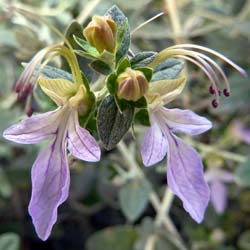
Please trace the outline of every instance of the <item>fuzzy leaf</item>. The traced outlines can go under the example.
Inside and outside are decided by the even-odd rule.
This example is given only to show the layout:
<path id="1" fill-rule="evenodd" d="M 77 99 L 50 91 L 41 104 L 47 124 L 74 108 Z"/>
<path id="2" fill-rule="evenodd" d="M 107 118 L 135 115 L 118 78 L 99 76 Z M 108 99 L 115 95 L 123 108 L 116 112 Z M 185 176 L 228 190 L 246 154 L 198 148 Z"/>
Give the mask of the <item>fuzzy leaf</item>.
<path id="1" fill-rule="evenodd" d="M 137 233 L 133 227 L 129 226 L 114 226 L 116 227 L 112 227 L 104 229 L 93 234 L 88 240 L 86 246 L 87 246 L 87 250 L 109 250 L 113 249 L 118 250 L 128 250 L 133 249 L 133 246 L 138 237 Z"/>
<path id="2" fill-rule="evenodd" d="M 184 62 L 181 61 L 173 58 L 169 59 L 168 59 L 157 65 L 154 70 L 152 80 L 150 81 L 156 81 L 168 79 L 175 79 L 178 77 L 184 66 Z"/>
<path id="3" fill-rule="evenodd" d="M 142 125 L 146 126 L 150 126 L 150 121 L 149 114 L 147 109 L 142 109 L 138 111 L 135 115 L 134 121 L 138 122 Z"/>
<path id="4" fill-rule="evenodd" d="M 100 137 L 106 149 L 110 150 L 116 146 L 128 130 L 130 127 L 133 119 L 134 111 L 134 107 L 129 107 L 121 113 L 120 112 L 116 104 L 115 100 L 113 96 L 109 95 L 104 99 L 99 108 L 97 116 L 97 126 Z"/>
<path id="5" fill-rule="evenodd" d="M 120 191 L 119 196 L 119 197 L 121 208 L 123 212 L 128 219 L 133 222 L 134 221 L 142 214 L 146 207 L 148 203 L 149 198 L 150 186 L 148 183 L 141 179 L 134 179 L 125 184 Z"/>
<path id="6" fill-rule="evenodd" d="M 133 57 L 130 61 L 131 65 L 132 68 L 139 67 L 144 67 L 146 66 L 153 61 L 157 54 L 156 52 L 150 51 L 143 51 L 145 52 L 140 52 Z"/>
<path id="7" fill-rule="evenodd" d="M 78 37 L 74 35 L 73 36 L 73 37 L 76 43 L 82 48 L 89 54 L 94 57 L 99 57 L 100 55 L 96 48 L 92 46 L 85 40 Z"/>
<path id="8" fill-rule="evenodd" d="M 91 68 L 92 68 L 96 71 L 101 74 L 106 75 L 110 74 L 112 71 L 112 70 L 109 65 L 108 65 L 102 61 L 100 60 L 96 60 L 94 61 L 90 64 Z"/>
<path id="9" fill-rule="evenodd" d="M 235 179 L 238 185 L 245 187 L 250 187 L 250 159 L 248 159 L 238 167 L 235 173 Z"/>
<path id="10" fill-rule="evenodd" d="M 19 250 L 20 248 L 20 238 L 17 234 L 13 233 L 5 233 L 0 236 L 0 250 Z"/>

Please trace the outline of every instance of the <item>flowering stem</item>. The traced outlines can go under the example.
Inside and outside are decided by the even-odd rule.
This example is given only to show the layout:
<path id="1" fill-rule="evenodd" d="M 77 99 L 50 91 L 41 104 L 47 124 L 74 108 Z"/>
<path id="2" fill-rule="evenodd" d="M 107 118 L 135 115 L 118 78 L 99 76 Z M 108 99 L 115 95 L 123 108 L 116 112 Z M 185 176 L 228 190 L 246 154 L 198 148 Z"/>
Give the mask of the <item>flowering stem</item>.
<path id="1" fill-rule="evenodd" d="M 158 227 L 161 224 L 162 218 L 166 214 L 168 214 L 171 207 L 172 203 L 174 199 L 174 195 L 169 188 L 170 187 L 166 187 L 165 193 L 161 204 L 159 213 L 157 213 L 157 215 L 155 223 Z"/>
<path id="2" fill-rule="evenodd" d="M 247 157 L 239 154 L 233 153 L 223 150 L 221 150 L 213 146 L 208 145 L 201 143 L 195 142 L 191 140 L 188 142 L 202 151 L 207 154 L 212 152 L 217 154 L 227 159 L 242 163 L 243 161 L 244 163 L 247 159 Z"/>

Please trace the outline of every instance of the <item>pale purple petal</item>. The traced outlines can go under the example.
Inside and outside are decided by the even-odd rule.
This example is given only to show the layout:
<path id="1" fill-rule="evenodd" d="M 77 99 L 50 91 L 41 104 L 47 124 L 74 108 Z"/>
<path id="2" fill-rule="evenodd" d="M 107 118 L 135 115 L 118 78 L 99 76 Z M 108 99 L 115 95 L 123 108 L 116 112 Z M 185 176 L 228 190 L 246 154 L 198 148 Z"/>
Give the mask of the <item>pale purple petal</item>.
<path id="1" fill-rule="evenodd" d="M 151 127 L 147 129 L 141 148 L 141 154 L 144 166 L 149 166 L 153 165 L 162 160 L 165 156 L 167 152 L 167 141 L 165 137 L 157 123 L 152 119 L 151 122 Z"/>
<path id="2" fill-rule="evenodd" d="M 8 128 L 3 132 L 3 137 L 7 139 L 8 140 L 24 144 L 31 144 L 36 143 L 49 138 L 53 135 L 54 135 L 57 129 L 58 125 L 58 117 L 60 114 L 60 109 L 57 109 L 57 110 L 41 114 L 34 115 L 31 117 L 24 120 L 19 123 Z"/>
<path id="3" fill-rule="evenodd" d="M 46 240 L 49 236 L 51 232 L 53 226 L 57 219 L 57 210 L 59 206 L 67 199 L 69 190 L 70 179 L 69 168 L 67 160 L 65 144 L 65 139 L 63 139 L 58 135 L 53 142 L 48 148 L 41 152 L 33 165 L 32 170 L 32 193 L 31 200 L 29 206 L 29 212 L 32 218 L 36 231 L 38 235 L 42 240 Z"/>
<path id="4" fill-rule="evenodd" d="M 209 169 L 205 174 L 205 178 L 208 183 L 215 181 L 219 181 L 227 183 L 230 183 L 234 181 L 234 175 L 230 172 L 225 170 L 219 169 Z"/>
<path id="5" fill-rule="evenodd" d="M 74 117 L 71 118 L 69 127 L 68 136 L 68 148 L 72 155 L 79 159 L 92 162 L 99 161 L 101 153 L 100 148 L 95 139 L 86 129 L 80 127 L 78 120 L 78 115 L 76 111 L 73 115 Z"/>
<path id="6" fill-rule="evenodd" d="M 181 132 L 186 133 L 191 135 L 195 135 L 200 134 L 208 130 L 212 127 L 212 123 L 210 121 L 203 117 L 199 116 L 190 110 L 171 109 L 163 108 L 162 108 L 160 112 L 161 117 L 164 118 L 164 119 L 167 124 L 169 128 L 175 132 Z"/>
<path id="7" fill-rule="evenodd" d="M 215 181 L 210 183 L 211 199 L 211 201 L 215 209 L 215 210 L 218 214 L 222 214 L 224 212 L 227 205 L 227 189 L 223 182 Z"/>
<path id="8" fill-rule="evenodd" d="M 168 140 L 168 144 L 169 150 L 168 150 L 167 173 L 167 177 L 168 183 L 173 193 L 177 195 L 182 201 L 185 209 L 191 216 L 196 222 L 200 223 L 203 219 L 205 211 L 209 201 L 209 189 L 203 175 L 203 169 L 202 162 L 197 152 L 192 148 L 186 144 L 179 138 L 174 135 L 169 131 L 166 130 L 166 135 Z"/>

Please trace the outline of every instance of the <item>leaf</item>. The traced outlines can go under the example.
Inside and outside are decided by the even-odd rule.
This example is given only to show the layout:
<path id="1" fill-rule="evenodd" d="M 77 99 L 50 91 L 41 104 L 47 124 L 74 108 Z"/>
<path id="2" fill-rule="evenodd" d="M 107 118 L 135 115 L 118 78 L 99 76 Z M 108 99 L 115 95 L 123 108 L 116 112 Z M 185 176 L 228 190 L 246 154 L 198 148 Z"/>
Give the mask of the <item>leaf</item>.
<path id="1" fill-rule="evenodd" d="M 129 61 L 128 58 L 124 58 L 119 64 L 117 68 L 117 75 L 118 75 L 125 71 L 126 69 L 127 68 L 131 66 Z"/>
<path id="2" fill-rule="evenodd" d="M 77 21 L 73 20 L 68 26 L 66 29 L 65 34 L 66 39 L 67 39 L 73 48 L 77 48 L 79 47 L 74 38 L 73 35 L 80 38 L 83 37 L 83 33 L 82 35 L 83 30 L 82 26 Z"/>
<path id="3" fill-rule="evenodd" d="M 143 51 L 145 52 L 140 52 L 133 57 L 130 61 L 132 69 L 133 68 L 138 67 L 142 67 L 146 66 L 153 61 L 157 54 L 156 52 L 150 51 Z"/>
<path id="4" fill-rule="evenodd" d="M 154 70 L 152 80 L 150 81 L 156 81 L 168 79 L 174 79 L 178 77 L 184 66 L 184 62 L 181 61 L 173 58 L 169 59 L 168 59 L 161 63 L 156 66 Z"/>
<path id="5" fill-rule="evenodd" d="M 125 34 L 120 45 L 116 54 L 116 62 L 119 62 L 121 58 L 122 58 L 127 54 L 130 44 L 130 34 L 129 25 L 127 25 L 126 29 Z M 121 24 L 122 24 L 125 19 L 126 21 L 126 17 L 124 14 L 118 7 L 114 5 L 109 9 L 105 15 L 108 16 L 109 16 L 115 21 L 118 26 L 118 29 Z"/>
<path id="6" fill-rule="evenodd" d="M 114 95 L 117 91 L 117 82 L 116 84 L 117 77 L 116 73 L 113 73 L 109 75 L 107 79 L 107 86 L 110 93 Z"/>
<path id="7" fill-rule="evenodd" d="M 134 107 L 129 107 L 121 113 L 120 112 L 116 104 L 115 100 L 113 96 L 109 95 L 104 99 L 100 105 L 97 115 L 97 126 L 99 135 L 106 149 L 110 150 L 115 147 L 117 143 L 121 140 L 130 127 L 133 119 L 134 111 Z"/>
<path id="8" fill-rule="evenodd" d="M 93 61 L 90 65 L 92 69 L 93 68 L 96 71 L 101 74 L 106 75 L 110 74 L 112 71 L 112 70 L 109 65 L 108 65 L 102 61 L 98 60 Z"/>
<path id="9" fill-rule="evenodd" d="M 4 169 L 0 168 L 0 184 L 1 182 L 0 189 L 0 195 L 5 198 L 9 198 L 11 195 L 12 191 L 12 187 L 4 171 Z"/>
<path id="10" fill-rule="evenodd" d="M 82 48 L 89 54 L 94 57 L 98 58 L 100 55 L 100 54 L 96 48 L 92 46 L 85 40 L 78 37 L 74 35 L 73 36 L 73 37 L 76 43 Z"/>
<path id="11" fill-rule="evenodd" d="M 7 233 L 0 235 L 0 250 L 19 250 L 20 248 L 20 239 L 18 235 L 14 233 Z"/>
<path id="12" fill-rule="evenodd" d="M 146 126 L 150 126 L 150 121 L 149 114 L 147 109 L 142 109 L 138 111 L 135 115 L 134 120 L 135 122 L 139 122 L 142 125 Z"/>
<path id="13" fill-rule="evenodd" d="M 245 187 L 250 187 L 250 158 L 249 158 L 236 169 L 235 174 L 235 180 L 238 185 Z"/>
<path id="14" fill-rule="evenodd" d="M 116 226 L 114 227 L 110 227 L 93 234 L 88 240 L 86 244 L 87 248 L 87 250 L 113 250 L 111 249 L 120 250 L 129 250 L 133 249 L 133 244 L 134 246 L 136 239 L 137 241 L 137 233 L 133 227 L 129 226 Z"/>
<path id="15" fill-rule="evenodd" d="M 123 40 L 126 33 L 126 31 L 128 27 L 129 23 L 128 25 L 128 20 L 126 17 L 118 27 L 117 37 L 116 40 L 117 48 L 119 48 Z"/>
<path id="16" fill-rule="evenodd" d="M 125 216 L 132 222 L 139 218 L 139 217 L 144 211 L 147 206 L 149 198 L 149 194 L 151 189 L 150 185 L 145 180 L 141 179 L 133 179 L 124 185 L 120 191 L 119 195 L 119 199 L 121 207 L 122 210 Z"/>

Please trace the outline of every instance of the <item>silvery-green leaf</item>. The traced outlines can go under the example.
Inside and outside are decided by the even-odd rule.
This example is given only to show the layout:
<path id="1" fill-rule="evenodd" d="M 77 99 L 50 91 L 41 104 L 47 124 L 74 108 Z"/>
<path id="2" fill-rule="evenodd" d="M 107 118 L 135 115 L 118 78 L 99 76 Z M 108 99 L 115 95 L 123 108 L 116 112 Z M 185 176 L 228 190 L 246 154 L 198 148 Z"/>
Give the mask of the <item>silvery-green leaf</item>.
<path id="1" fill-rule="evenodd" d="M 17 234 L 13 233 L 5 233 L 1 235 L 0 236 L 0 250 L 19 250 L 20 248 L 20 238 Z"/>
<path id="2" fill-rule="evenodd" d="M 133 57 L 130 61 L 131 65 L 132 68 L 139 67 L 144 67 L 148 65 L 148 64 L 152 62 L 157 54 L 156 52 L 150 51 L 143 51 L 145 52 L 140 52 Z"/>
<path id="3" fill-rule="evenodd" d="M 145 180 L 141 179 L 134 179 L 125 184 L 120 191 L 119 196 L 119 197 L 121 208 L 124 214 L 129 220 L 133 222 L 134 221 L 142 214 L 146 207 L 148 203 L 150 190 L 151 188 L 150 186 Z"/>
<path id="4" fill-rule="evenodd" d="M 235 179 L 238 185 L 245 187 L 250 187 L 250 159 L 248 158 L 244 163 L 240 164 L 240 166 L 236 169 L 235 174 Z"/>
<path id="5" fill-rule="evenodd" d="M 150 81 L 156 81 L 168 79 L 175 79 L 178 77 L 182 70 L 184 66 L 184 62 L 181 61 L 173 58 L 169 59 L 168 59 L 157 65 L 154 70 L 152 80 Z"/>
<path id="6" fill-rule="evenodd" d="M 128 130 L 130 127 L 133 119 L 134 111 L 134 107 L 128 107 L 121 113 L 118 108 L 116 104 L 115 100 L 113 96 L 109 95 L 104 99 L 100 105 L 97 115 L 97 126 L 99 135 L 106 149 L 110 150 L 116 146 Z"/>
<path id="7" fill-rule="evenodd" d="M 137 239 L 138 235 L 136 231 L 133 227 L 129 226 L 114 226 L 116 227 L 112 227 L 104 229 L 93 234 L 92 235 L 88 240 L 86 244 L 86 246 L 87 250 L 132 250 L 134 244 Z"/>

